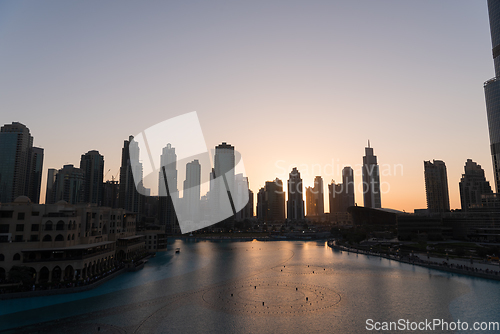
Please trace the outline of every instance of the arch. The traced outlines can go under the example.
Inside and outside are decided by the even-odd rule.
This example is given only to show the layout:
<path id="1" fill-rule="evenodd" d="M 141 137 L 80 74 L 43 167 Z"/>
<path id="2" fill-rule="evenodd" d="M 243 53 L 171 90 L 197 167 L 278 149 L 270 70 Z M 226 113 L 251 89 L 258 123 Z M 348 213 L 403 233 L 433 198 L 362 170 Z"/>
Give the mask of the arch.
<path id="1" fill-rule="evenodd" d="M 36 277 L 37 273 L 35 269 L 33 267 L 29 267 L 29 271 L 31 272 L 32 276 L 31 275 L 33 283 L 36 282 Z"/>
<path id="2" fill-rule="evenodd" d="M 55 241 L 64 241 L 64 238 L 62 234 L 58 234 L 55 238 Z"/>
<path id="3" fill-rule="evenodd" d="M 73 280 L 74 278 L 74 268 L 70 265 L 69 265 L 65 268 L 64 273 L 64 280 Z"/>
<path id="4" fill-rule="evenodd" d="M 70 241 L 71 239 L 71 234 L 68 234 L 67 240 Z"/>
<path id="5" fill-rule="evenodd" d="M 117 259 L 117 260 L 121 261 L 119 260 L 125 260 L 126 256 L 126 252 L 125 254 L 124 250 L 119 250 L 116 255 Z"/>
<path id="6" fill-rule="evenodd" d="M 60 231 L 63 230 L 64 230 L 64 223 L 61 219 L 60 222 L 59 220 L 56 226 L 56 230 Z"/>
<path id="7" fill-rule="evenodd" d="M 44 266 L 39 272 L 39 282 L 42 283 L 47 282 L 49 278 L 49 270 L 48 268 Z"/>
<path id="8" fill-rule="evenodd" d="M 21 260 L 21 257 L 19 253 L 15 253 L 17 254 L 14 254 L 13 259 L 13 261 L 17 261 Z"/>
<path id="9" fill-rule="evenodd" d="M 6 276 L 6 272 L 4 268 L 0 267 L 0 280 L 5 280 Z"/>
<path id="10" fill-rule="evenodd" d="M 47 221 L 45 224 L 45 231 L 52 231 L 53 223 L 51 221 Z"/>
<path id="11" fill-rule="evenodd" d="M 48 242 L 52 241 L 52 237 L 51 236 L 47 234 L 47 235 L 44 236 L 42 241 L 44 242 Z"/>
<path id="12" fill-rule="evenodd" d="M 0 254 L 0 261 L 4 261 L 5 260 L 5 256 L 2 254 Z"/>
<path id="13" fill-rule="evenodd" d="M 62 275 L 62 271 L 60 267 L 58 266 L 56 266 L 52 271 L 52 281 L 57 282 L 59 282 L 61 279 Z"/>

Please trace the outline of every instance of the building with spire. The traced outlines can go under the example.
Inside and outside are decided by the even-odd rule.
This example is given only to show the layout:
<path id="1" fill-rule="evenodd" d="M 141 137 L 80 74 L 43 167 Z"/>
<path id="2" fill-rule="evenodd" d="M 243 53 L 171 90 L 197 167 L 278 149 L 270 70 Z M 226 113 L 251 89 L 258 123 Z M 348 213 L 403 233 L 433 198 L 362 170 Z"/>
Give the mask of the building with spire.
<path id="1" fill-rule="evenodd" d="M 137 189 L 135 184 L 133 175 L 140 175 L 140 179 L 142 180 L 142 164 L 139 161 L 139 146 L 137 142 L 135 142 L 133 136 L 129 136 L 129 140 L 125 140 L 122 150 L 122 157 L 121 161 L 119 185 L 118 207 L 139 214 L 138 218 L 142 213 L 143 200 L 142 196 Z M 142 186 L 142 182 L 138 185 Z"/>
<path id="2" fill-rule="evenodd" d="M 373 208 L 381 208 L 380 178 L 379 173 L 379 167 L 377 163 L 377 157 L 373 153 L 373 148 L 370 147 L 370 142 L 368 139 L 368 147 L 365 148 L 365 155 L 363 158 L 362 176 L 363 180 L 363 191 L 364 207 Z"/>

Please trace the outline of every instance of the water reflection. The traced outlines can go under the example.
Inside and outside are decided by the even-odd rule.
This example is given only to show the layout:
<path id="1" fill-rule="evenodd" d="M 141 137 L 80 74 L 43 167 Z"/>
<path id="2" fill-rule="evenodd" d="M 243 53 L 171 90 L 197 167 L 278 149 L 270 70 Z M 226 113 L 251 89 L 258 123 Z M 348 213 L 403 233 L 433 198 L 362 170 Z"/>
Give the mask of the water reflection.
<path id="1" fill-rule="evenodd" d="M 431 270 L 376 257 L 336 251 L 329 248 L 325 242 L 259 241 L 244 242 L 226 241 L 196 241 L 171 239 L 170 249 L 181 248 L 179 255 L 171 251 L 160 253 L 141 271 L 122 275 L 93 290 L 76 294 L 22 299 L 0 302 L 0 330 L 60 318 L 71 317 L 68 322 L 62 321 L 50 324 L 50 331 L 59 332 L 71 324 L 72 332 L 81 324 L 82 332 L 93 323 L 121 327 L 140 333 L 182 332 L 196 330 L 202 332 L 240 331 L 251 332 L 309 332 L 314 331 L 356 333 L 365 330 L 365 321 L 369 318 L 379 321 L 396 321 L 401 318 L 416 321 L 438 318 L 446 320 L 486 318 L 493 322 L 499 311 L 499 283 Z"/>

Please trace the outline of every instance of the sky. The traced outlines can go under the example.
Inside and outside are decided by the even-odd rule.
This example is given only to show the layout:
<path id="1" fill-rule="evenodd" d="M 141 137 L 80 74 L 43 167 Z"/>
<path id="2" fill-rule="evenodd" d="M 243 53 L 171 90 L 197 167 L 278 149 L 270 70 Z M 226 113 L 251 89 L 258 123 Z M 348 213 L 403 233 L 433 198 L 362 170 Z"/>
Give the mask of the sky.
<path id="1" fill-rule="evenodd" d="M 491 185 L 493 181 L 483 83 L 494 75 L 486 0 L 419 0 L 291 1 L 148 1 L 144 2 L 130 1 L 0 1 L 0 124 L 20 122 L 29 127 L 36 145 L 45 149 L 42 195 L 44 199 L 47 168 L 61 169 L 64 164 L 79 165 L 81 154 L 97 149 L 105 158 L 105 180 L 118 175 L 123 141 L 160 122 L 196 110 L 209 150 L 222 142 L 230 143 L 241 153 L 252 190 L 256 193 L 265 183 L 278 177 L 285 183 L 293 166 L 298 166 L 305 186 L 311 186 L 316 175 L 323 176 L 325 190 L 331 181 L 341 182 L 341 169 L 345 164 L 354 167 L 356 185 L 361 183 L 360 168 L 368 139 L 380 164 L 382 191 L 382 207 L 408 211 L 426 207 L 423 160 L 443 160 L 447 167 L 451 209 L 460 208 L 459 183 L 467 159 L 472 159 L 482 166 Z M 363 206 L 362 192 L 356 191 L 356 203 Z M 208 166 L 202 166 L 202 173 L 209 174 Z M 181 177 L 184 166 L 178 166 Z"/>

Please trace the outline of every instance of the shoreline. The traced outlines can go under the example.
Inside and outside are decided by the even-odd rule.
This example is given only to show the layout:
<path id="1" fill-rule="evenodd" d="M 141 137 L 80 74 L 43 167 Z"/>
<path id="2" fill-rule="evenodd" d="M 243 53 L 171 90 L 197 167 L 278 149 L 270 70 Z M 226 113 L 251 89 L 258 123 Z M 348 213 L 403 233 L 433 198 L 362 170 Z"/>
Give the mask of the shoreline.
<path id="1" fill-rule="evenodd" d="M 365 251 L 354 248 L 350 248 L 343 246 L 334 245 L 334 241 L 329 240 L 326 244 L 333 249 L 359 254 L 377 256 L 382 258 L 412 265 L 417 265 L 421 267 L 452 273 L 487 279 L 495 280 L 500 282 L 500 271 L 495 271 L 495 273 L 488 273 L 483 270 L 472 269 L 463 269 L 442 264 L 426 263 L 428 261 L 419 260 L 415 261 L 407 260 L 383 254 L 370 252 Z"/>

